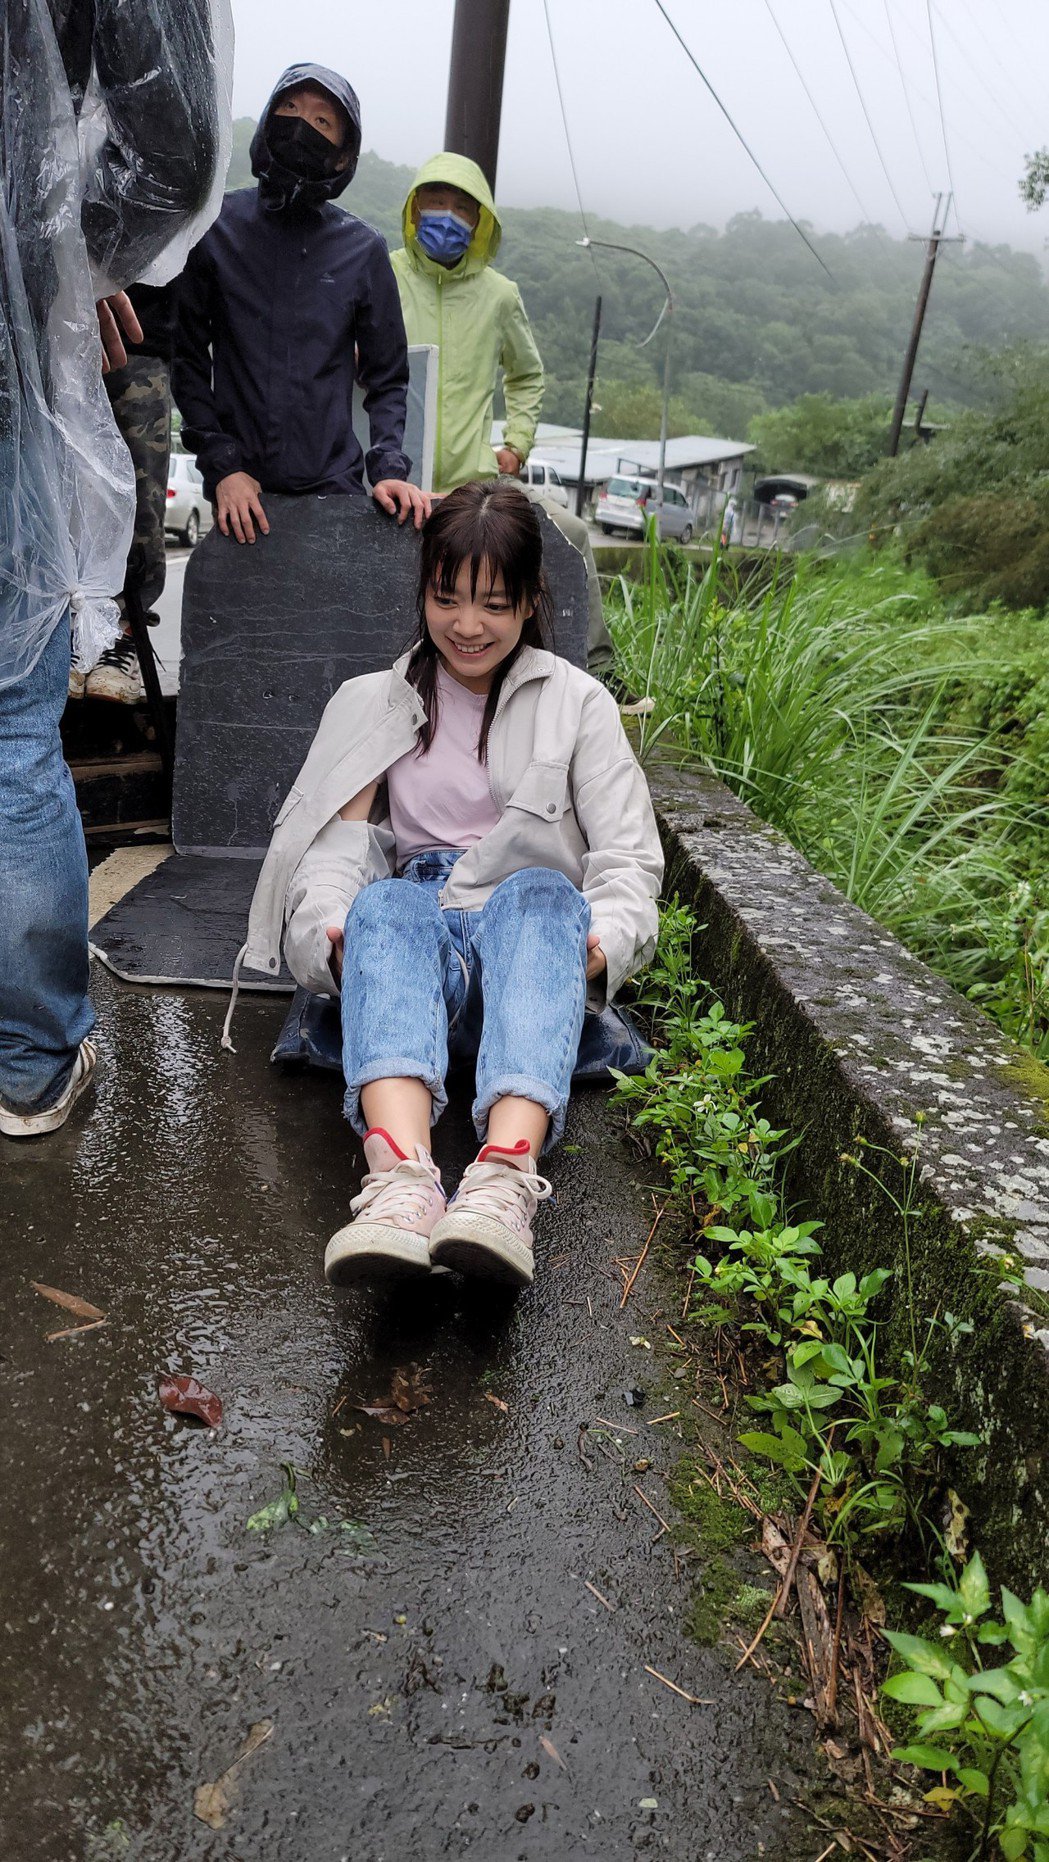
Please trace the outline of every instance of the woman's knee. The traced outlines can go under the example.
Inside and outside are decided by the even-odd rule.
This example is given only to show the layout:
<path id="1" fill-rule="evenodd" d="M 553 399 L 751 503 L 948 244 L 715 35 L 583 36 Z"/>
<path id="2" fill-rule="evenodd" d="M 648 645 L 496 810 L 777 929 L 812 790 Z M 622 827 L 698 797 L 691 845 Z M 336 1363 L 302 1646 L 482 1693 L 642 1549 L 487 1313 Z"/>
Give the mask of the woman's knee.
<path id="1" fill-rule="evenodd" d="M 395 878 L 386 878 L 373 881 L 361 889 L 352 902 L 346 917 L 345 930 L 347 936 L 373 931 L 379 926 L 414 926 L 433 919 L 433 904 L 425 895 L 423 888 Z"/>
<path id="2" fill-rule="evenodd" d="M 488 903 L 489 907 L 510 909 L 516 914 L 533 911 L 548 918 L 553 916 L 589 919 L 589 907 L 581 892 L 564 873 L 554 869 L 536 867 L 522 869 L 502 881 L 491 894 Z"/>

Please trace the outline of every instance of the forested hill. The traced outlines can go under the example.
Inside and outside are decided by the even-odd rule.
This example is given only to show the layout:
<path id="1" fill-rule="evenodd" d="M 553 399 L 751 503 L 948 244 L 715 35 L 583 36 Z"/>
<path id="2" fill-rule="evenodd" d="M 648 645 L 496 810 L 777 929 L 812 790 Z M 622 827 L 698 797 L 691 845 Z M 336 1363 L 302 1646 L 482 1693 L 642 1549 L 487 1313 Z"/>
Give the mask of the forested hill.
<path id="1" fill-rule="evenodd" d="M 743 435 L 753 414 L 812 392 L 849 397 L 894 391 L 920 276 L 923 246 L 868 227 L 843 236 L 809 234 L 827 269 L 823 270 L 790 225 L 750 213 L 736 216 L 721 234 L 700 223 L 685 232 L 593 221 L 592 235 L 639 246 L 664 266 L 674 289 L 674 428 Z M 578 248 L 579 218 L 567 211 L 507 209 L 498 266 L 519 283 L 549 376 L 543 417 L 574 424 L 580 416 L 596 289 L 605 302 L 598 391 L 602 430 L 646 431 L 657 408 L 662 339 L 638 351 L 658 312 L 662 291 L 648 267 L 623 255 L 601 253 L 599 283 L 591 256 Z M 1036 258 L 1005 247 L 967 246 L 946 246 L 938 264 L 915 383 L 944 403 L 978 402 L 982 389 L 971 350 L 1049 339 L 1049 289 Z M 401 205 L 413 172 L 366 153 L 342 203 L 399 245 Z M 230 186 L 250 182 L 246 151 L 253 123 L 239 121 Z M 697 172 L 696 213 L 702 210 L 702 178 Z"/>

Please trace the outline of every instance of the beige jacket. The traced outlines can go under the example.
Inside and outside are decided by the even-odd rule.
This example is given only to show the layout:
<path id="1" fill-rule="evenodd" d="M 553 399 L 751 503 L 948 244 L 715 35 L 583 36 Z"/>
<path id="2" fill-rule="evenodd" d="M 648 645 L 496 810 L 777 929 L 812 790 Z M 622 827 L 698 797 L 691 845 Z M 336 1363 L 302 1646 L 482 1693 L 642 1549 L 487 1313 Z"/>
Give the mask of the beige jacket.
<path id="1" fill-rule="evenodd" d="M 477 910 L 503 878 L 529 865 L 562 871 L 584 894 L 607 961 L 607 973 L 590 986 L 589 1005 L 599 1008 L 653 953 L 657 930 L 656 903 L 665 866 L 648 789 L 623 730 L 614 700 L 596 680 L 550 652 L 524 647 L 504 681 L 489 736 L 488 781 L 502 815 L 496 827 L 462 855 L 441 892 L 442 905 Z M 345 682 L 329 701 L 305 763 L 278 814 L 251 906 L 243 961 L 247 968 L 272 974 L 279 968 L 282 928 L 286 962 L 296 980 L 315 993 L 338 994 L 328 962 L 327 925 L 341 924 L 360 887 L 394 872 L 394 842 L 382 783 L 368 823 L 343 822 L 338 809 L 412 748 L 425 715 L 418 695 L 404 677 L 405 659 L 392 669 Z"/>

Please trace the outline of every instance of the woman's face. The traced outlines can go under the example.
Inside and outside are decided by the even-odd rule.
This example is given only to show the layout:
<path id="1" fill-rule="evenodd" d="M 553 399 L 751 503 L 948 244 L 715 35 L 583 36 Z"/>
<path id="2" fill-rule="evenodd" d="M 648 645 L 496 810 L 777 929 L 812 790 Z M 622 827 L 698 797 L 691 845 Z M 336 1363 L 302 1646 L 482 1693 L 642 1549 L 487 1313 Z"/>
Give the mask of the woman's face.
<path id="1" fill-rule="evenodd" d="M 431 586 L 425 598 L 425 621 L 432 640 L 448 673 L 467 689 L 485 695 L 490 689 L 495 670 L 517 647 L 525 623 L 533 611 L 528 603 L 515 610 L 508 600 L 501 575 L 493 577 L 486 564 L 480 565 L 475 592 L 471 593 L 471 562 L 463 561 L 452 593 L 446 594 Z"/>

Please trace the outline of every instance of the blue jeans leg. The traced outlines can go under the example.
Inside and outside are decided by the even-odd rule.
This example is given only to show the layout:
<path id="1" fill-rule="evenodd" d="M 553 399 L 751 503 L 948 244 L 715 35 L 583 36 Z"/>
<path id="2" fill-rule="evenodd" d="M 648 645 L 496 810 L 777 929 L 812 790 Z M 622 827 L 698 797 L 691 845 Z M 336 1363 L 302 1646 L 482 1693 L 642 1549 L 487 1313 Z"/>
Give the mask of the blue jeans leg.
<path id="1" fill-rule="evenodd" d="M 437 900 L 437 886 L 400 879 L 374 881 L 358 894 L 347 915 L 341 993 L 346 1116 L 359 1134 L 367 1129 L 360 1110 L 361 1087 L 381 1078 L 419 1078 L 433 1095 L 433 1124 L 447 1105 L 448 1024 L 465 994 L 465 978 Z"/>
<path id="2" fill-rule="evenodd" d="M 520 871 L 499 884 L 471 923 L 472 948 L 481 970 L 483 1022 L 478 1054 L 473 1115 L 479 1138 L 485 1137 L 489 1112 L 496 1100 L 509 1095 L 527 1098 L 545 1107 L 552 1119 L 544 1150 L 555 1144 L 562 1134 L 585 1008 L 586 937 L 590 926 L 590 907 L 581 893 L 559 872 L 538 868 Z"/>
<path id="3" fill-rule="evenodd" d="M 59 726 L 67 695 L 70 661 L 70 634 L 67 618 L 58 623 L 34 670 L 0 692 L 0 1097 L 17 1110 L 42 1109 L 62 1095 L 80 1044 L 94 1022 L 88 995 L 88 877 L 86 851 L 72 778 L 63 758 Z"/>

